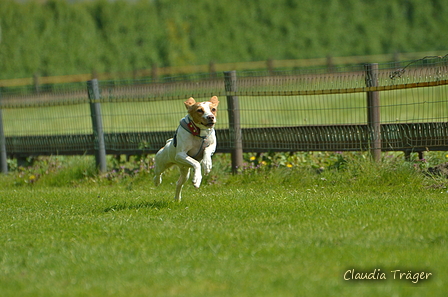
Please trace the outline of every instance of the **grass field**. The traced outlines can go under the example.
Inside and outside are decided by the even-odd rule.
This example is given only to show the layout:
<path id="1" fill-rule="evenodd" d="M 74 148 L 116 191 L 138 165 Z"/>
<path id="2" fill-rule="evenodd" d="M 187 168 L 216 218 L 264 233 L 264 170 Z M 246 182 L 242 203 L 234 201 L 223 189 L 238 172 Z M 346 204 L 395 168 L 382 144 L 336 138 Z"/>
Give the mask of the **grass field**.
<path id="1" fill-rule="evenodd" d="M 28 168 L 15 168 L 13 162 L 11 174 L 0 177 L 0 287 L 2 296 L 303 296 L 447 296 L 448 239 L 447 179 L 426 176 L 420 170 L 434 163 L 448 160 L 445 154 L 429 155 L 426 161 L 404 162 L 401 156 L 386 156 L 382 165 L 373 164 L 361 154 L 302 153 L 293 155 L 267 154 L 260 158 L 246 154 L 246 164 L 239 175 L 233 176 L 228 172 L 229 155 L 216 155 L 213 173 L 204 179 L 202 187 L 198 191 L 189 184 L 185 187 L 183 203 L 172 202 L 177 171 L 169 171 L 162 185 L 156 189 L 152 184 L 151 158 L 129 162 L 109 160 L 110 172 L 100 176 L 96 174 L 89 157 L 58 157 L 42 158 Z M 385 274 L 386 280 L 349 280 L 353 268 L 356 272 L 371 273 L 378 269 Z M 409 272 L 412 278 L 419 272 L 431 273 L 428 279 L 399 279 L 399 273 Z"/>

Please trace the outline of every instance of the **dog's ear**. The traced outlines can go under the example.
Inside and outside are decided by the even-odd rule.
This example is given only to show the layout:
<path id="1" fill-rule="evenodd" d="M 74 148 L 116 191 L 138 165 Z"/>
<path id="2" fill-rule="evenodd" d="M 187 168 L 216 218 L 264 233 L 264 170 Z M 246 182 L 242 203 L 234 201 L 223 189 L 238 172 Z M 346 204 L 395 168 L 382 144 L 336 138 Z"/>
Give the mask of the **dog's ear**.
<path id="1" fill-rule="evenodd" d="M 218 106 L 219 103 L 218 98 L 217 96 L 213 96 L 209 101 L 216 106 Z"/>
<path id="2" fill-rule="evenodd" d="M 187 109 L 188 111 L 189 107 L 190 107 L 196 103 L 195 99 L 192 97 L 191 97 L 186 101 L 184 102 L 185 106 Z"/>

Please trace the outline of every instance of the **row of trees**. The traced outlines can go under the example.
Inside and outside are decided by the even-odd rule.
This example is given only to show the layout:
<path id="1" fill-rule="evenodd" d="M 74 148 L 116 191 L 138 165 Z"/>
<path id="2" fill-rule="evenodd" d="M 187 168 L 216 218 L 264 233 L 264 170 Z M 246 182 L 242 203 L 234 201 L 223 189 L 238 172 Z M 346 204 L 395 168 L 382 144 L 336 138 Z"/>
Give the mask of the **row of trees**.
<path id="1" fill-rule="evenodd" d="M 109 1 L 105 0 L 69 2 L 65 0 L 31 1 L 19 2 L 12 0 L 1 0 L 0 5 L 0 79 L 29 77 L 36 73 L 44 76 L 86 73 L 93 71 L 103 72 L 126 71 L 149 68 L 155 64 L 159 66 L 177 66 L 201 64 L 253 61 L 271 59 L 292 59 L 358 55 L 438 50 L 446 50 L 445 37 L 448 27 L 448 7 L 445 0 L 278 0 L 155 0 Z"/>

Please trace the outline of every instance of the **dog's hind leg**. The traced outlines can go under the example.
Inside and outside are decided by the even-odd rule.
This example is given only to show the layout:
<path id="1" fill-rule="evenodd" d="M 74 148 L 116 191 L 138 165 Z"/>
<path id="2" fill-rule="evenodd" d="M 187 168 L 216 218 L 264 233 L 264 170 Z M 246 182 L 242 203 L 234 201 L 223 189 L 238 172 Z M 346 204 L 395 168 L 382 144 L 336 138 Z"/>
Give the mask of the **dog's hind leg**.
<path id="1" fill-rule="evenodd" d="M 159 186 L 161 184 L 162 180 L 162 174 L 165 168 L 160 168 L 161 167 L 156 164 L 155 168 L 155 175 L 153 181 L 155 186 Z"/>
<path id="2" fill-rule="evenodd" d="M 161 184 L 162 180 L 162 175 L 164 171 L 173 165 L 173 163 L 165 164 L 162 162 L 157 162 L 157 156 L 154 170 L 155 171 L 155 175 L 153 180 L 155 186 L 159 186 Z"/>
<path id="3" fill-rule="evenodd" d="M 162 177 L 161 174 L 157 174 L 156 177 L 155 175 L 153 180 L 154 184 L 156 187 L 160 185 L 162 181 Z"/>
<path id="4" fill-rule="evenodd" d="M 185 183 L 189 178 L 190 172 L 190 168 L 186 167 L 179 167 L 180 175 L 180 176 L 176 184 L 176 191 L 174 199 L 175 201 L 180 202 L 181 200 L 181 193 L 183 186 Z"/>

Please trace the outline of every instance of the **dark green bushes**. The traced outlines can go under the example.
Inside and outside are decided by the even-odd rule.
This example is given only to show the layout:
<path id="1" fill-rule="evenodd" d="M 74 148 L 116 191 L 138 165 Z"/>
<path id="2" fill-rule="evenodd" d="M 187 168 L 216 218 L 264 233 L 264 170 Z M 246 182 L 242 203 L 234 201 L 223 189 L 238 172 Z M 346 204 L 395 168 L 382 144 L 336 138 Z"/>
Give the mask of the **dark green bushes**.
<path id="1" fill-rule="evenodd" d="M 12 0 L 0 1 L 0 79 L 29 77 L 36 73 L 44 76 L 86 73 L 93 71 L 103 72 L 124 71 L 149 68 L 154 64 L 161 66 L 176 66 L 200 64 L 253 61 L 270 59 L 294 59 L 333 56 L 341 56 L 439 50 L 446 49 L 444 32 L 448 29 L 447 8 L 443 0 L 393 0 L 389 1 L 329 0 L 249 0 L 245 1 L 229 0 L 225 1 L 203 0 L 189 1 L 185 0 L 89 1 L 78 1 L 71 3 L 64 0 L 48 0 L 42 4 L 32 1 L 23 3 Z"/>

